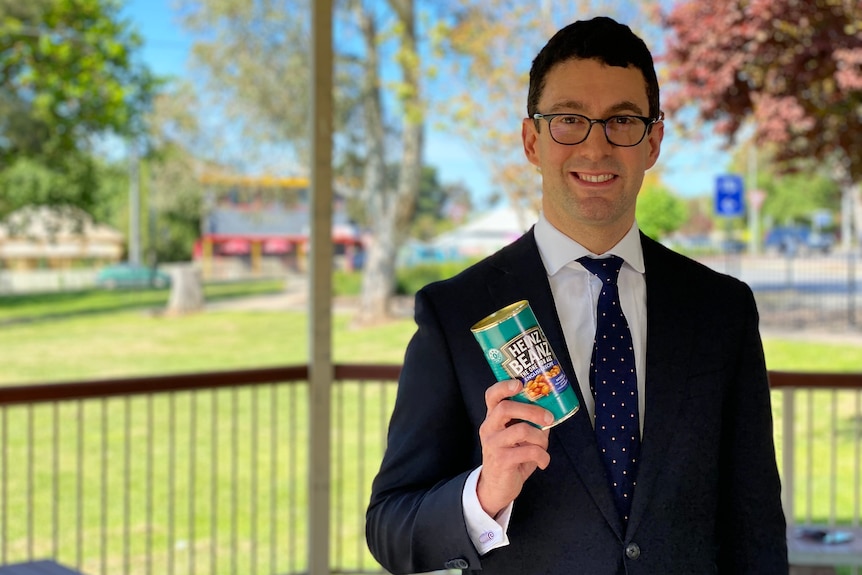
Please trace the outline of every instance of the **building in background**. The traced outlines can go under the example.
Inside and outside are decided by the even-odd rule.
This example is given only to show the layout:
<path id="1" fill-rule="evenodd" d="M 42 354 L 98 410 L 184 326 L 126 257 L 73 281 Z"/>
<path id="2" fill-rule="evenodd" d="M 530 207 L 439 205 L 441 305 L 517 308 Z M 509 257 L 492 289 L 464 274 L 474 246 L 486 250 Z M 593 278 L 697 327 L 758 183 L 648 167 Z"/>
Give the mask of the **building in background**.
<path id="1" fill-rule="evenodd" d="M 308 194 L 308 181 L 303 178 L 287 178 L 216 175 L 208 175 L 201 180 L 208 189 L 208 200 L 201 223 L 201 233 L 194 247 L 194 259 L 200 262 L 204 278 L 220 278 L 246 274 L 263 275 L 306 271 L 310 232 L 310 208 Z M 364 251 L 361 232 L 349 219 L 342 200 L 337 199 L 333 211 L 332 237 L 334 245 L 334 266 L 339 269 L 352 270 L 361 266 Z"/>
<path id="2" fill-rule="evenodd" d="M 95 267 L 120 261 L 124 253 L 124 238 L 120 232 L 107 226 L 94 223 L 92 217 L 82 210 L 72 207 L 27 206 L 11 213 L 0 225 L 0 269 L 12 271 L 27 271 L 43 269 L 63 270 L 87 267 Z"/>

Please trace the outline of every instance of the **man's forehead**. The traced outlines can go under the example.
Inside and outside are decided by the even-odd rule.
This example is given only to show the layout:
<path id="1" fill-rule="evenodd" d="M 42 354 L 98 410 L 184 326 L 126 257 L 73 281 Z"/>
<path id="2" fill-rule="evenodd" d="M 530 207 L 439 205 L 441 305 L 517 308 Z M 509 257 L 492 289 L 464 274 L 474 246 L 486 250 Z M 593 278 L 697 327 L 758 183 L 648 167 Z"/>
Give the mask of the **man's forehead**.
<path id="1" fill-rule="evenodd" d="M 636 67 L 609 66 L 597 60 L 569 59 L 554 65 L 546 75 L 543 89 L 539 100 L 545 113 L 571 111 L 575 112 L 598 109 L 602 111 L 637 113 L 642 116 L 648 108 L 647 84 L 642 72 Z"/>

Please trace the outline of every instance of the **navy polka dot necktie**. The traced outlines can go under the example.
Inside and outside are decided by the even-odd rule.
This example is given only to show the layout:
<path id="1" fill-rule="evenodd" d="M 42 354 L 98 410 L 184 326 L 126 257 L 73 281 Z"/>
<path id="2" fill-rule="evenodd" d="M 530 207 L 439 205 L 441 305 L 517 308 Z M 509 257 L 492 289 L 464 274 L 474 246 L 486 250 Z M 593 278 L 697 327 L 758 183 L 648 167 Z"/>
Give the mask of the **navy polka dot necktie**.
<path id="1" fill-rule="evenodd" d="M 621 307 L 617 282 L 623 260 L 617 256 L 598 259 L 583 257 L 578 260 L 586 269 L 598 277 L 603 283 L 597 306 L 597 324 L 590 373 L 590 386 L 595 399 L 595 430 L 597 442 L 611 483 L 617 507 L 624 522 L 628 520 L 635 483 L 640 444 L 638 412 L 637 382 L 634 351 L 630 329 Z"/>

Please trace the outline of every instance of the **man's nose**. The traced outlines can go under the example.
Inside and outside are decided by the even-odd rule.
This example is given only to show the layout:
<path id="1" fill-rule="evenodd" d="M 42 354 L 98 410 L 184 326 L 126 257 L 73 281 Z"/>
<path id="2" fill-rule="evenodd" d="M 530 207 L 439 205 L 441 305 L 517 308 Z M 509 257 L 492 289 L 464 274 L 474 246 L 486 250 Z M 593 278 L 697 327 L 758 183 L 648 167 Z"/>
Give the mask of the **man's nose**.
<path id="1" fill-rule="evenodd" d="M 578 146 L 582 148 L 582 152 L 588 155 L 607 155 L 613 146 L 608 140 L 606 136 L 604 124 L 596 122 L 593 123 L 586 139 Z"/>

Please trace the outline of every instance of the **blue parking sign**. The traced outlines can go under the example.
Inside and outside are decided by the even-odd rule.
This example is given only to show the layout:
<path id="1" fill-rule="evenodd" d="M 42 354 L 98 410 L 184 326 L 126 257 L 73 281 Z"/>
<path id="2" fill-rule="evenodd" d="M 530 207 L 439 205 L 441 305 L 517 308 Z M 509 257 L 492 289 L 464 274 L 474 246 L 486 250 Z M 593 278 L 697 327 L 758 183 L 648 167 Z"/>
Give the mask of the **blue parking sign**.
<path id="1" fill-rule="evenodd" d="M 721 175 L 716 178 L 715 201 L 715 213 L 721 216 L 730 217 L 741 216 L 744 212 L 743 192 L 744 188 L 743 179 L 740 175 L 734 174 Z"/>

